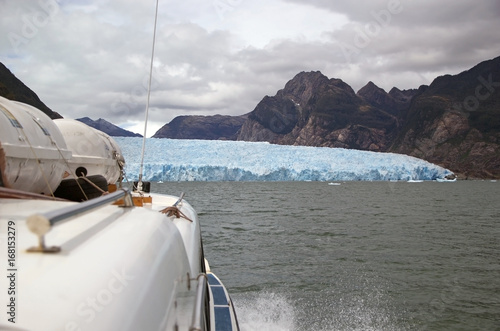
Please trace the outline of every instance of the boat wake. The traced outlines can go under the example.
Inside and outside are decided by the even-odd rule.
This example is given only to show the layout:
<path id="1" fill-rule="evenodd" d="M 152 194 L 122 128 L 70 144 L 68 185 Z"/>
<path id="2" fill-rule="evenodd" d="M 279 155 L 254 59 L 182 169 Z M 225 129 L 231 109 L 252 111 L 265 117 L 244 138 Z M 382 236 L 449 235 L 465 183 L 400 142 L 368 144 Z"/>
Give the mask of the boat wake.
<path id="1" fill-rule="evenodd" d="M 375 291 L 366 297 L 352 296 L 343 297 L 326 296 L 322 293 L 315 293 L 318 295 L 293 299 L 291 295 L 272 292 L 266 290 L 257 293 L 233 294 L 233 300 L 236 308 L 241 331 L 265 331 L 269 330 L 284 331 L 315 330 L 323 331 L 340 330 L 405 330 L 410 329 L 409 324 L 398 322 L 398 317 L 387 307 L 382 294 Z"/>
<path id="2" fill-rule="evenodd" d="M 233 300 L 237 311 L 239 324 L 241 331 L 259 331 L 268 330 L 283 331 L 296 330 L 295 323 L 295 314 L 291 299 L 288 298 L 284 295 L 266 291 L 251 295 L 245 294 L 233 295 Z"/>

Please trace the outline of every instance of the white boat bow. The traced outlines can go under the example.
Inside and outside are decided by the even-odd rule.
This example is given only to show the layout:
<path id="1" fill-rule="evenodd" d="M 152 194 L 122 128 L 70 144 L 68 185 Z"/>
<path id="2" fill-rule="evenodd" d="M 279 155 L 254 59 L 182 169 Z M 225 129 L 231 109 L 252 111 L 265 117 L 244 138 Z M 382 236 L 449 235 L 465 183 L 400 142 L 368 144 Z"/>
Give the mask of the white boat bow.
<path id="1" fill-rule="evenodd" d="M 7 229 L 14 231 L 16 240 L 14 262 L 11 268 L 16 290 L 13 296 L 2 290 L 2 302 L 9 302 L 11 296 L 15 301 L 14 318 L 16 328 L 30 330 L 216 330 L 213 314 L 214 308 L 213 301 L 201 300 L 200 295 L 213 298 L 205 280 L 207 276 L 204 260 L 199 223 L 194 209 L 183 200 L 176 206 L 186 218 L 166 215 L 158 211 L 164 207 L 174 205 L 179 199 L 173 196 L 153 195 L 154 204 L 146 204 L 142 207 L 114 205 L 109 202 L 128 195 L 128 191 L 120 191 L 83 203 L 61 201 L 0 198 L 0 213 L 3 225 L 0 234 L 0 241 L 7 242 L 9 235 Z M 234 330 L 238 329 L 233 307 L 229 301 L 230 312 L 234 318 L 222 329 Z M 47 252 L 33 252 L 40 249 L 40 233 Z M 104 200 L 108 200 L 101 206 L 96 206 Z M 9 325 L 0 323 L 0 328 Z"/>

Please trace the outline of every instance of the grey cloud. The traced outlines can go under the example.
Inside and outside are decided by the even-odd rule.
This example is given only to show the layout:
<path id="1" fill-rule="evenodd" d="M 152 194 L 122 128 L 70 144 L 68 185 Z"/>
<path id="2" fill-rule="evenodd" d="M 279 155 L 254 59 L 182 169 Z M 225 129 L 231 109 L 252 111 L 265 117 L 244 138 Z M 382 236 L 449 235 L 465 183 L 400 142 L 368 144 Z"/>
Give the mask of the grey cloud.
<path id="1" fill-rule="evenodd" d="M 423 25 L 441 25 L 460 24 L 471 19 L 476 20 L 479 18 L 486 19 L 495 19 L 500 13 L 500 3 L 495 0 L 485 0 L 480 2 L 465 0 L 443 0 L 438 2 L 431 0 L 411 1 L 413 0 L 360 0 L 356 1 L 344 0 L 333 1 L 327 0 L 284 0 L 288 2 L 312 6 L 321 8 L 346 15 L 351 21 L 355 21 L 361 23 L 366 23 L 375 19 L 375 16 L 386 10 L 397 9 L 406 17 L 403 21 L 396 22 L 396 20 L 392 23 L 404 26 Z"/>
<path id="2" fill-rule="evenodd" d="M 401 10 L 389 18 L 382 16 L 391 0 L 330 1 L 324 0 L 289 0 L 273 3 L 273 9 L 286 13 L 287 4 L 301 5 L 306 17 L 308 7 L 320 8 L 326 12 L 339 13 L 350 19 L 348 23 L 334 29 L 328 23 L 316 25 L 314 35 L 323 36 L 318 39 L 284 37 L 275 39 L 262 48 L 245 44 L 248 36 L 236 34 L 238 17 L 260 24 L 260 17 L 247 14 L 259 12 L 260 2 L 243 2 L 221 17 L 210 1 L 189 0 L 168 6 L 160 4 L 160 17 L 157 40 L 150 115 L 154 122 L 164 123 L 181 114 L 226 114 L 237 115 L 250 112 L 265 95 L 273 95 L 300 71 L 321 71 L 329 77 L 340 78 L 357 90 L 371 80 L 387 90 L 394 86 L 402 88 L 415 88 L 444 73 L 457 73 L 500 53 L 499 1 L 489 0 L 474 2 L 464 0 L 418 1 L 400 0 Z M 102 117 L 112 122 L 143 121 L 152 37 L 152 18 L 154 7 L 131 0 L 89 2 L 78 6 L 65 4 L 15 53 L 5 33 L 0 38 L 0 61 L 7 65 L 19 78 L 34 90 L 49 107 L 69 118 L 88 116 L 94 118 Z M 19 2 L 0 1 L 0 9 L 4 15 L 0 25 L 3 32 L 22 31 L 22 15 L 37 9 L 33 2 L 22 2 L 24 6 L 15 6 Z M 281 23 L 274 25 L 282 29 L 301 22 L 289 22 L 286 15 L 272 16 Z M 298 9 L 294 7 L 294 18 L 298 20 Z M 345 54 L 346 47 L 353 52 L 350 57 Z"/>

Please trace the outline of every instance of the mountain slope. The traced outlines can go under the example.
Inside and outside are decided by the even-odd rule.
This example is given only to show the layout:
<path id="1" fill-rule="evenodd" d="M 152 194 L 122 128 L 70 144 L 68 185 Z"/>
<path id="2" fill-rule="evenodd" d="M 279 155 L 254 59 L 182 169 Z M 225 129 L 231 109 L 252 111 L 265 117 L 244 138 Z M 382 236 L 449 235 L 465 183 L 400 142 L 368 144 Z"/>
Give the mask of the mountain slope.
<path id="1" fill-rule="evenodd" d="M 329 79 L 319 72 L 302 72 L 297 75 L 272 97 L 266 96 L 249 115 L 240 132 L 237 140 L 256 141 L 268 141 L 272 143 L 298 145 L 351 148 L 376 151 L 383 151 L 387 149 L 398 131 L 399 124 L 397 102 L 393 100 L 394 108 L 389 111 L 374 102 L 366 96 L 357 95 L 348 84 L 339 79 Z M 386 98 L 391 98 L 386 92 Z M 377 88 L 373 83 L 373 88 Z"/>
<path id="2" fill-rule="evenodd" d="M 425 159 L 461 173 L 464 177 L 495 178 L 500 178 L 500 57 L 483 62 L 472 68 L 457 75 L 447 75 L 436 78 L 429 87 L 421 87 L 417 95 L 413 98 L 405 120 L 405 124 L 390 150 L 394 152 L 407 154 Z"/>
<path id="3" fill-rule="evenodd" d="M 23 83 L 4 65 L 0 62 L 0 95 L 8 99 L 25 103 L 35 107 L 39 109 L 53 119 L 62 118 L 61 115 L 53 111 L 44 104 L 34 92 Z"/>
<path id="4" fill-rule="evenodd" d="M 90 126 L 96 129 L 106 133 L 111 136 L 132 137 L 142 137 L 142 135 L 125 130 L 101 118 L 95 121 L 87 117 L 77 119 L 77 120 Z"/>
<path id="5" fill-rule="evenodd" d="M 158 130 L 153 136 L 153 138 L 189 139 L 217 140 L 221 139 L 226 140 L 235 140 L 238 132 L 248 116 L 244 115 L 240 116 L 232 116 L 214 115 L 212 116 L 178 116 Z"/>
<path id="6" fill-rule="evenodd" d="M 394 88 L 388 93 L 371 82 L 355 93 L 350 86 L 339 79 L 329 79 L 319 72 L 303 72 L 298 74 L 273 96 L 265 96 L 249 115 L 238 136 L 238 140 L 253 141 L 266 141 L 279 144 L 338 147 L 377 151 L 388 151 L 415 156 L 448 168 L 466 178 L 500 178 L 500 57 L 483 62 L 472 68 L 457 75 L 446 75 L 435 79 L 430 86 L 422 86 L 417 90 L 401 90 Z"/>

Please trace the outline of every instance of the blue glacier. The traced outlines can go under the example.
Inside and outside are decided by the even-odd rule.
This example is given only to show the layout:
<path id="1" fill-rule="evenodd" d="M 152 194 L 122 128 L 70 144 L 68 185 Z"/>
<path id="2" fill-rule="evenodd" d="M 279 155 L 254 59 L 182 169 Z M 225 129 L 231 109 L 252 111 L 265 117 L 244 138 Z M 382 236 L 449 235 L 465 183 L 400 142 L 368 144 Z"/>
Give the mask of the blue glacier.
<path id="1" fill-rule="evenodd" d="M 147 138 L 146 144 L 143 180 L 161 181 L 348 181 L 367 180 L 371 181 L 390 180 L 435 180 L 453 173 L 449 170 L 420 159 L 400 154 L 382 153 L 335 148 L 275 145 L 263 142 L 219 141 L 197 140 L 179 140 Z M 137 180 L 140 168 L 142 138 L 114 137 L 121 149 L 126 162 L 125 169 L 128 181 Z"/>

